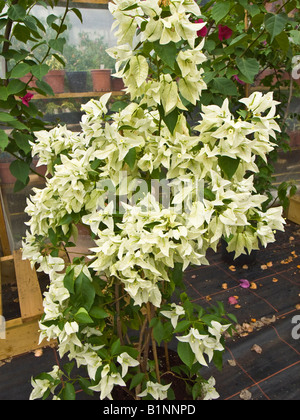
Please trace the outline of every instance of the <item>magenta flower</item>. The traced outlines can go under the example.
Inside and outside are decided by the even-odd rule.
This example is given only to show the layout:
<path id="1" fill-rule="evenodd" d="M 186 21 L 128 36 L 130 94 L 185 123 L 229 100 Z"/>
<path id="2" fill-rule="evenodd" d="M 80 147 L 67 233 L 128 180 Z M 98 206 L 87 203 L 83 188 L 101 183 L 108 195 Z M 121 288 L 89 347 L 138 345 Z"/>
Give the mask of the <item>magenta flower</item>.
<path id="1" fill-rule="evenodd" d="M 207 27 L 206 26 L 204 27 L 200 30 L 197 33 L 198 37 L 205 37 L 207 35 L 208 31 Z M 200 18 L 201 19 L 199 19 L 194 23 L 204 23 L 204 20 Z"/>
<path id="2" fill-rule="evenodd" d="M 27 93 L 24 97 L 20 97 L 20 100 L 21 98 L 23 104 L 28 107 L 29 107 L 29 103 L 32 99 L 34 96 L 35 95 L 31 93 Z"/>
<path id="3" fill-rule="evenodd" d="M 233 32 L 229 27 L 221 25 L 219 25 L 219 37 L 220 41 L 226 40 L 231 38 Z"/>

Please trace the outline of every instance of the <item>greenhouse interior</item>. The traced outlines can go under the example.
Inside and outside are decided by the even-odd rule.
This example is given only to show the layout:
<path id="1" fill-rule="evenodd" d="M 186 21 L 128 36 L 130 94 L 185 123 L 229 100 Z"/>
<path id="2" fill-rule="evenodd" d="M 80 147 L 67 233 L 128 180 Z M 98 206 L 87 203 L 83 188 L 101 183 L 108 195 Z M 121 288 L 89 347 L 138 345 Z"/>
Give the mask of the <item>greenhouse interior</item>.
<path id="1" fill-rule="evenodd" d="M 251 1 L 197 0 L 0 0 L 0 400 L 98 400 L 103 414 L 151 415 L 156 414 L 200 414 L 201 400 L 300 400 L 300 0 Z"/>

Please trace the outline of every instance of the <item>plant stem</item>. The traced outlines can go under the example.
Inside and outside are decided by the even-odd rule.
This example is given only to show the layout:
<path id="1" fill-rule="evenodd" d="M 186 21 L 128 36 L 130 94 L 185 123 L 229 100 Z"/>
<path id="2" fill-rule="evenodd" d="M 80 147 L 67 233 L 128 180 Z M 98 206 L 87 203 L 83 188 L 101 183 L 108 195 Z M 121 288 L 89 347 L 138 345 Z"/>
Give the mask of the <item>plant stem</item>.
<path id="1" fill-rule="evenodd" d="M 137 360 L 139 363 L 139 373 L 141 373 L 142 369 L 141 370 L 142 364 L 142 347 L 144 336 L 146 329 L 146 327 L 148 322 L 147 317 L 146 315 L 142 326 L 142 327 L 140 331 L 139 341 L 138 348 L 138 356 Z M 136 400 L 140 400 L 140 396 L 139 398 L 138 395 L 141 391 L 141 384 L 139 384 L 136 388 Z"/>
<path id="2" fill-rule="evenodd" d="M 5 30 L 4 37 L 6 41 L 3 44 L 2 55 L 8 52 L 10 44 L 9 40 L 13 24 L 13 22 L 9 17 L 7 23 Z M 7 67 L 7 60 L 5 57 L 5 68 L 6 74 L 8 70 Z M 18 2 L 18 0 L 13 0 L 12 5 L 16 5 Z M 4 81 L 5 86 L 7 86 L 9 82 L 9 80 L 8 79 Z"/>
<path id="3" fill-rule="evenodd" d="M 169 372 L 171 370 L 169 356 L 168 346 L 166 342 L 164 342 L 165 355 L 166 361 L 166 367 Z"/>
<path id="4" fill-rule="evenodd" d="M 153 332 L 153 328 L 151 328 L 151 335 L 152 347 L 153 355 L 155 363 L 155 367 L 156 375 L 158 383 L 161 383 L 160 377 L 159 364 L 157 353 L 157 349 L 156 342 L 154 338 Z M 147 305 L 147 311 L 148 319 L 149 325 L 151 321 L 153 316 L 154 309 L 153 305 L 148 302 Z"/>
<path id="5" fill-rule="evenodd" d="M 124 345 L 124 340 L 122 332 L 122 323 L 120 315 L 120 295 L 119 290 L 120 286 L 119 282 L 116 282 L 115 287 L 116 305 L 116 315 L 117 331 L 119 339 L 120 339 L 121 345 Z"/>

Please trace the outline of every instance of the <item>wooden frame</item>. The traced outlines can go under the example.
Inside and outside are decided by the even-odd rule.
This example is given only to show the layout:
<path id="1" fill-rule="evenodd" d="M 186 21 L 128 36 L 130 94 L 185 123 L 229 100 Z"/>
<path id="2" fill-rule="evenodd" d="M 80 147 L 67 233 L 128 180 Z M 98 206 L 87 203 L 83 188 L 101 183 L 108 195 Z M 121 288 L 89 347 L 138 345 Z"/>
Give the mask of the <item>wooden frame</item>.
<path id="1" fill-rule="evenodd" d="M 295 223 L 300 225 L 300 195 L 296 195 L 290 199 L 290 204 L 287 218 L 291 221 Z"/>
<path id="2" fill-rule="evenodd" d="M 14 251 L 12 255 L 0 258 L 0 315 L 3 315 L 2 296 L 2 287 L 6 284 L 12 284 L 16 281 L 17 285 L 21 317 L 6 321 L 6 334 L 5 339 L 0 339 L 0 360 L 2 360 L 44 347 L 55 343 L 51 343 L 44 341 L 39 344 L 39 321 L 43 313 L 43 300 L 36 272 L 30 265 L 29 260 L 22 260 L 22 250 Z"/>
<path id="3" fill-rule="evenodd" d="M 110 92 L 73 92 L 75 93 L 69 92 L 64 92 L 66 93 L 56 94 L 53 96 L 45 96 L 38 94 L 34 95 L 33 101 L 34 100 L 38 100 L 42 99 L 44 100 L 55 99 L 76 98 L 82 98 L 87 97 L 85 98 L 94 97 L 100 97 Z M 112 91 L 112 96 L 120 96 L 124 95 L 124 91 L 114 91 L 113 93 Z"/>
<path id="4" fill-rule="evenodd" d="M 5 321 L 5 338 L 0 337 L 0 360 L 6 359 L 53 344 L 45 341 L 39 344 L 39 321 L 43 313 L 43 299 L 36 271 L 31 266 L 29 260 L 22 260 L 22 250 L 12 251 L 8 240 L 7 228 L 5 218 L 5 212 L 2 199 L 0 201 L 0 235 L 3 257 L 0 257 L 0 317 L 6 316 L 3 313 L 3 293 L 2 295 L 3 286 L 16 283 L 18 291 L 18 298 L 20 310 L 20 317 Z"/>

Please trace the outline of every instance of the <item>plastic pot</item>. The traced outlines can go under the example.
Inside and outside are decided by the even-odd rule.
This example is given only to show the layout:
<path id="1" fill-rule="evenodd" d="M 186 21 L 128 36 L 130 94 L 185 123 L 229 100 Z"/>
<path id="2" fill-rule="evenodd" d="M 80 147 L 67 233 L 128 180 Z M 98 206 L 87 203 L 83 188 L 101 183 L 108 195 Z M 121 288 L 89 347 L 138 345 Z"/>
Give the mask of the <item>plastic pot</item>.
<path id="1" fill-rule="evenodd" d="M 70 92 L 86 92 L 87 90 L 87 72 L 83 71 L 73 71 L 71 72 L 66 72 L 67 77 L 69 85 Z"/>

